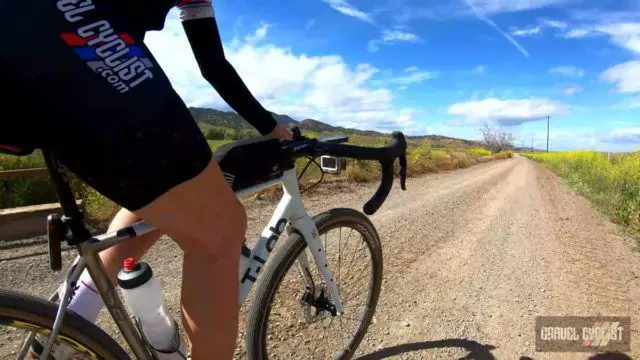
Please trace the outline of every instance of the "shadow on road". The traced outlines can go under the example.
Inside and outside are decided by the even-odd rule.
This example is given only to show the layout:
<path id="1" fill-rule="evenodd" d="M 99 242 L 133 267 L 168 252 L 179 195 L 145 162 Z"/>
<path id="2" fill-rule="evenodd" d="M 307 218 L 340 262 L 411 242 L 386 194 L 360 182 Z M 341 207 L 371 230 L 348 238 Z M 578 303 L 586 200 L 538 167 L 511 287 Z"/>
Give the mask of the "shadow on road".
<path id="1" fill-rule="evenodd" d="M 632 358 L 623 353 L 615 352 L 604 352 L 606 353 L 602 353 L 594 355 L 588 358 L 587 360 L 633 360 Z M 519 359 L 520 360 L 533 360 L 535 359 L 528 357 L 524 356 Z"/>
<path id="2" fill-rule="evenodd" d="M 607 353 L 603 353 L 595 355 L 589 358 L 588 360 L 632 360 L 632 358 L 627 355 L 623 353 L 617 352 L 605 352 Z"/>
<path id="3" fill-rule="evenodd" d="M 357 360 L 375 360 L 382 359 L 410 352 L 430 349 L 452 347 L 457 347 L 466 349 L 470 353 L 458 360 L 496 360 L 490 351 L 496 348 L 492 345 L 484 345 L 475 341 L 466 339 L 444 339 L 442 340 L 410 343 L 393 346 L 381 349 L 374 352 L 357 358 Z"/>

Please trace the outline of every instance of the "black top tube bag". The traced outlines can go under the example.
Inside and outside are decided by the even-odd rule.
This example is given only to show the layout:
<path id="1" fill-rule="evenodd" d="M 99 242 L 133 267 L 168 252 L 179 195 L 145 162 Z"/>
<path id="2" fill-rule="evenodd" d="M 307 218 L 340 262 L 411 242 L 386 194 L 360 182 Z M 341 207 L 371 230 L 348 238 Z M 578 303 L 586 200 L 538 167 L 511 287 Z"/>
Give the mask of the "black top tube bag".
<path id="1" fill-rule="evenodd" d="M 261 137 L 225 144 L 220 146 L 214 152 L 214 156 L 218 161 L 220 167 L 227 182 L 232 188 L 235 191 L 241 190 L 264 183 L 277 178 L 281 177 L 284 171 L 287 167 L 287 160 L 281 156 L 281 145 L 279 139 L 272 139 Z"/>

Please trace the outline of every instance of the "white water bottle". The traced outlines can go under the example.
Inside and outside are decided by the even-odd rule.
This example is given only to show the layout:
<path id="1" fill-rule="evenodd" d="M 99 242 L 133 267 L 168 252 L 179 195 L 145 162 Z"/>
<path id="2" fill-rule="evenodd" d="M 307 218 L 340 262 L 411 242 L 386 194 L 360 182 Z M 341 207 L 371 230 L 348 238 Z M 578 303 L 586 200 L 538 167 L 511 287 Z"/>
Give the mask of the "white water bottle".
<path id="1" fill-rule="evenodd" d="M 118 281 L 124 301 L 138 322 L 146 339 L 153 349 L 158 360 L 181 360 L 186 359 L 186 344 L 181 337 L 177 324 L 168 313 L 165 306 L 161 286 L 148 264 L 143 262 L 136 263 L 134 259 L 128 257 L 124 262 L 124 268 L 118 273 Z"/>

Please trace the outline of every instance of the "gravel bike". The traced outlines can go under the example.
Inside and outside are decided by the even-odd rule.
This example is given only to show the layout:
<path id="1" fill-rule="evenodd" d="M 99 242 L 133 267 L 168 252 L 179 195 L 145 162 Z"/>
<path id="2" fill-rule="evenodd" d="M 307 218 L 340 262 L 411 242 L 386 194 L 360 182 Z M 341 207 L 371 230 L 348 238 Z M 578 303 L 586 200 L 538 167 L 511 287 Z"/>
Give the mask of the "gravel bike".
<path id="1" fill-rule="evenodd" d="M 389 194 L 393 182 L 395 158 L 399 159 L 400 186 L 405 189 L 406 167 L 406 142 L 402 132 L 393 132 L 390 146 L 372 148 L 343 144 L 349 139 L 341 136 L 317 139 L 305 138 L 296 127 L 293 140 L 267 140 L 232 145 L 216 153 L 225 177 L 238 197 L 242 198 L 274 185 L 282 184 L 283 194 L 271 218 L 252 248 L 244 245 L 241 254 L 249 260 L 239 269 L 240 305 L 245 302 L 253 285 L 258 283 L 248 313 L 245 343 L 248 359 L 289 358 L 330 358 L 347 359 L 353 356 L 372 321 L 381 287 L 383 261 L 378 233 L 367 216 L 376 212 Z M 66 242 L 78 250 L 78 257 L 68 273 L 64 285 L 47 300 L 10 290 L 0 290 L 0 344 L 0 355 L 15 342 L 14 356 L 23 359 L 37 333 L 48 337 L 41 358 L 46 360 L 54 343 L 63 343 L 92 359 L 130 359 L 131 354 L 139 359 L 154 359 L 134 320 L 129 315 L 105 272 L 98 254 L 105 249 L 153 230 L 153 226 L 143 221 L 117 231 L 93 237 L 83 223 L 83 214 L 74 200 L 64 168 L 46 149 L 41 149 L 63 211 L 63 216 L 50 215 L 47 220 L 49 261 L 52 270 L 61 271 L 61 243 Z M 301 199 L 295 159 L 308 157 L 310 164 L 322 155 L 377 161 L 381 164 L 381 183 L 374 195 L 363 207 L 364 214 L 354 209 L 335 208 L 312 217 L 307 214 Z M 130 349 L 129 353 L 103 330 L 66 308 L 80 274 L 87 268 L 109 313 Z M 273 150 L 275 141 L 278 145 L 269 157 L 271 161 L 259 175 L 243 173 L 232 166 L 240 161 L 259 155 L 265 160 L 265 144 Z M 26 330 L 28 335 L 18 337 L 11 331 L 2 330 L 2 326 Z M 31 152 L 27 150 L 2 146 L 6 152 L 19 155 Z M 275 248 L 282 233 L 287 233 L 287 238 Z M 364 259 L 364 265 L 356 263 Z M 355 282 L 365 280 L 362 285 Z"/>

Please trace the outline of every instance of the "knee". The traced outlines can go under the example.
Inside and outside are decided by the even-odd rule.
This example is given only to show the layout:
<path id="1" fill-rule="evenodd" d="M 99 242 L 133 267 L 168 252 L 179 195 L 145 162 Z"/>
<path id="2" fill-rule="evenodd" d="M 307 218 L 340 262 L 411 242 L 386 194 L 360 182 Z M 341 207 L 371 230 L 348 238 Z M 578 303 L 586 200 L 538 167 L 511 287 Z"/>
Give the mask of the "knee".
<path id="1" fill-rule="evenodd" d="M 247 227 L 247 218 L 245 210 L 240 202 L 234 202 L 226 206 L 214 219 L 208 218 L 202 218 L 202 226 L 198 226 L 198 232 L 194 230 L 191 234 L 198 238 L 194 241 L 179 241 L 181 246 L 186 253 L 210 256 L 227 256 L 238 253 L 243 242 Z"/>

